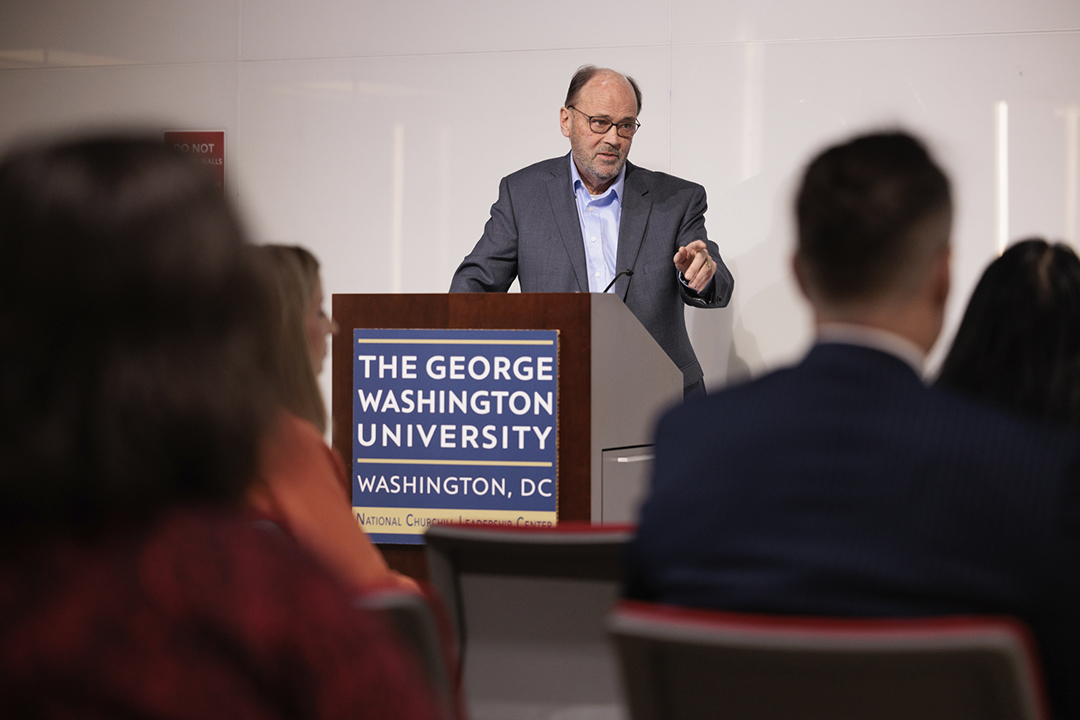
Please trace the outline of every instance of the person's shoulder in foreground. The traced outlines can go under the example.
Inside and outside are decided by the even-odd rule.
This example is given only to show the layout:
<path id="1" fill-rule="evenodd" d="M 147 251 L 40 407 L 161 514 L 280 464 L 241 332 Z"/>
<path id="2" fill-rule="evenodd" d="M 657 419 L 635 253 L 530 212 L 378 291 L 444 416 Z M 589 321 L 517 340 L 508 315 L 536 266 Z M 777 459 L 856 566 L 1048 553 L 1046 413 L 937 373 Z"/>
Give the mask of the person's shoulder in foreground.
<path id="1" fill-rule="evenodd" d="M 135 541 L 124 533 L 103 537 L 93 543 L 63 537 L 0 563 L 0 673 L 0 716 L 57 716 L 94 709 L 91 717 L 269 718 L 284 710 L 322 718 L 432 718 L 433 705 L 414 659 L 405 655 L 383 620 L 353 606 L 340 584 L 278 532 L 261 528 L 249 518 L 219 511 L 186 511 L 172 514 Z"/>
<path id="2" fill-rule="evenodd" d="M 876 133 L 827 149 L 808 166 L 797 196 L 798 239 L 794 265 L 797 280 L 813 311 L 818 341 L 800 363 L 670 412 L 657 429 L 654 479 L 629 556 L 629 594 L 654 600 L 739 611 L 847 616 L 907 616 L 964 613 L 1005 613 L 1030 623 L 1040 643 L 1052 699 L 1058 712 L 1074 716 L 1080 699 L 1080 454 L 1076 437 L 1067 430 L 1038 425 L 922 383 L 922 362 L 940 334 L 948 291 L 952 202 L 948 180 L 921 143 L 905 133 Z"/>
<path id="3" fill-rule="evenodd" d="M 344 587 L 285 537 L 261 531 L 241 512 L 278 399 L 269 382 L 269 279 L 251 253 L 240 220 L 209 172 L 151 138 L 124 135 L 69 139 L 20 147 L 0 158 L 0 404 L 0 717 L 115 718 L 428 718 L 436 714 L 420 674 L 375 617 L 353 607 Z"/>
<path id="4" fill-rule="evenodd" d="M 311 552 L 347 586 L 358 592 L 392 589 L 411 592 L 421 592 L 415 581 L 390 569 L 382 555 L 357 523 L 345 490 L 348 477 L 340 458 L 324 441 L 321 433 L 309 422 L 287 412 L 280 412 L 272 432 L 262 444 L 259 479 L 252 487 L 248 497 L 253 508 L 263 517 L 277 524 Z"/>
<path id="5" fill-rule="evenodd" d="M 851 384 L 823 382 L 816 371 L 802 366 L 777 372 L 670 412 L 660 423 L 656 437 L 655 471 L 650 495 L 642 509 L 638 532 L 627 553 L 627 595 L 652 601 L 735 611 L 801 615 L 897 617 L 981 613 L 1014 615 L 1030 625 L 1037 638 L 1051 700 L 1059 717 L 1080 717 L 1080 453 L 1076 435 L 1068 429 L 1028 421 L 938 388 L 927 388 L 895 358 L 848 358 L 847 362 L 866 365 L 867 377 L 896 374 L 892 381 Z M 862 348 L 835 348 L 846 355 L 858 355 Z M 820 371 L 836 375 L 835 364 Z"/>
<path id="6" fill-rule="evenodd" d="M 629 594 L 646 599 L 745 610 L 901 615 L 1004 603 L 1007 595 L 1018 601 L 1010 610 L 1028 609 L 1050 597 L 1042 593 L 1059 580 L 1080 581 L 1080 566 L 1065 560 L 1080 551 L 1080 441 L 1069 429 L 1030 421 L 939 388 L 925 386 L 900 360 L 863 348 L 824 345 L 815 348 L 804 362 L 668 411 L 657 427 L 655 472 L 631 552 Z"/>

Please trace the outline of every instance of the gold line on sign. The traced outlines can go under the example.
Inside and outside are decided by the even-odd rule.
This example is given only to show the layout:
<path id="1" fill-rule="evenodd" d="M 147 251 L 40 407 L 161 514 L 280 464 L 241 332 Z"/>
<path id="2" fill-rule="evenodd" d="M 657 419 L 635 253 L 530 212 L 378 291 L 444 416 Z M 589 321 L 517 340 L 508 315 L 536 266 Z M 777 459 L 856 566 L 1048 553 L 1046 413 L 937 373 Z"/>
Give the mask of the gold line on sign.
<path id="1" fill-rule="evenodd" d="M 381 458 L 357 458 L 355 462 L 366 464 L 398 464 L 431 465 L 491 466 L 516 467 L 552 467 L 553 463 L 549 462 L 515 461 L 485 461 L 451 460 L 405 459 Z"/>
<path id="2" fill-rule="evenodd" d="M 486 340 L 452 339 L 445 340 L 431 339 L 402 339 L 380 338 L 358 338 L 357 344 L 430 344 L 455 345 L 554 345 L 554 340 Z"/>

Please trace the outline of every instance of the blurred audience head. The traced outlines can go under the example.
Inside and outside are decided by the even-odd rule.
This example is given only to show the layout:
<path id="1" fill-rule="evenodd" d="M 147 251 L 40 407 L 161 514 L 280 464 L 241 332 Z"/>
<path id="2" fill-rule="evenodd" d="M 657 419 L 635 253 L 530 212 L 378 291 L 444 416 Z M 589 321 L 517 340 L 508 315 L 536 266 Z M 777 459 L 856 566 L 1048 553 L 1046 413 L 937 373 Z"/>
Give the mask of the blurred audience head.
<path id="1" fill-rule="evenodd" d="M 31 530 L 46 532 L 61 527 L 88 530 L 149 522 L 170 506 L 224 503 L 240 500 L 254 473 L 257 448 L 273 404 L 266 380 L 268 293 L 264 274 L 252 263 L 238 218 L 206 170 L 164 148 L 161 140 L 117 136 L 72 140 L 15 149 L 0 162 L 0 538 Z"/>
<path id="2" fill-rule="evenodd" d="M 940 374 L 940 383 L 1028 415 L 1080 427 L 1080 260 L 1072 249 L 1062 244 L 1049 244 L 1041 239 L 1029 239 L 1015 244 L 989 265 L 975 289 Z"/>
<path id="3" fill-rule="evenodd" d="M 332 331 L 332 323 L 322 311 L 322 295 L 318 261 L 309 251 L 299 246 L 267 245 L 254 248 L 255 252 L 263 257 L 273 279 L 274 297 L 271 331 L 273 354 L 273 384 L 281 405 L 294 414 L 312 423 L 323 433 L 326 428 L 326 409 L 317 380 L 327 349 L 326 337 Z"/>
<path id="4" fill-rule="evenodd" d="M 809 163 L 796 198 L 798 237 L 795 267 L 802 288 L 816 310 L 841 321 L 852 310 L 880 304 L 902 305 L 921 300 L 928 290 L 927 279 L 944 271 L 944 287 L 933 287 L 933 295 L 948 293 L 948 252 L 952 210 L 949 181 L 919 140 L 901 131 L 863 135 L 827 149 Z"/>

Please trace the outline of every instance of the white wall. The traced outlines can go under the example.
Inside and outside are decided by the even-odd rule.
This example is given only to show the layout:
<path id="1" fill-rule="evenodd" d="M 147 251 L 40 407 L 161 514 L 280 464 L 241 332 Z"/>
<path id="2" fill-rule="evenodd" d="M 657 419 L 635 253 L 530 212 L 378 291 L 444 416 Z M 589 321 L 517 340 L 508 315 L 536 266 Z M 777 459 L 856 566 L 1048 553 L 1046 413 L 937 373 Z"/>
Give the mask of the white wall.
<path id="1" fill-rule="evenodd" d="M 901 124 L 926 138 L 956 182 L 955 282 L 946 341 L 981 270 L 997 251 L 996 106 L 1007 102 L 1008 237 L 1042 234 L 1077 242 L 1077 118 L 1080 113 L 1080 4 L 1074 0 L 727 0 L 629 0 L 619 3 L 398 0 L 394 2 L 331 0 L 43 0 L 0 3 L 0 145 L 29 133 L 121 123 L 161 129 L 226 129 L 228 182 L 258 239 L 306 244 L 322 258 L 327 292 L 444 292 L 456 265 L 479 236 L 500 177 L 530 162 L 566 152 L 556 117 L 570 75 L 583 62 L 610 65 L 636 77 L 644 90 L 642 125 L 631 155 L 636 163 L 702 182 L 710 193 L 709 230 L 737 281 L 729 311 L 690 311 L 691 334 L 712 388 L 798 357 L 810 338 L 809 317 L 787 272 L 792 244 L 791 196 L 799 171 L 811 154 L 827 143 L 868 128 Z"/>

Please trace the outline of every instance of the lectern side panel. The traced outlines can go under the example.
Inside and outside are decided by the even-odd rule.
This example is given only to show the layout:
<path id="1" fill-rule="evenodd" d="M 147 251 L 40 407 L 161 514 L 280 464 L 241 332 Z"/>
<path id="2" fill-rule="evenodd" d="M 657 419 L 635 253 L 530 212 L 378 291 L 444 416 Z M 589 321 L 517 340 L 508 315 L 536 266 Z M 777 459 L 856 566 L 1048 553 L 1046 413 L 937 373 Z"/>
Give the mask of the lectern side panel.
<path id="1" fill-rule="evenodd" d="M 592 398 L 592 522 L 629 522 L 634 516 L 628 511 L 635 500 L 633 491 L 619 479 L 619 474 L 612 476 L 603 468 L 602 453 L 608 450 L 642 446 L 651 443 L 653 426 L 660 411 L 682 400 L 682 374 L 639 321 L 619 299 L 606 295 L 595 295 L 593 299 L 592 365 L 593 371 Z"/>

